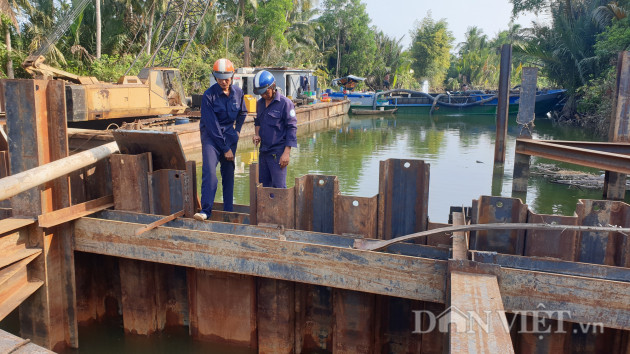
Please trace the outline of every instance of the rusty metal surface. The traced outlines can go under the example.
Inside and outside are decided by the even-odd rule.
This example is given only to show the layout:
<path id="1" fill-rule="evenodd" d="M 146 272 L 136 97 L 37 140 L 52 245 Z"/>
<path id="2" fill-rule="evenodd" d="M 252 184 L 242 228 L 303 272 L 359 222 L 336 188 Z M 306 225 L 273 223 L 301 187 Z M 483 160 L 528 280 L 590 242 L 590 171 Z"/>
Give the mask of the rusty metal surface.
<path id="1" fill-rule="evenodd" d="M 249 213 L 250 215 L 249 220 L 251 225 L 257 225 L 257 190 L 259 183 L 259 176 L 258 163 L 251 163 L 249 170 L 250 174 L 249 185 L 249 194 L 250 198 L 249 199 L 250 203 L 249 208 L 250 208 Z"/>
<path id="2" fill-rule="evenodd" d="M 560 144 L 555 144 L 551 141 L 539 141 L 528 139 L 517 139 L 516 144 L 516 153 L 547 158 L 550 159 L 610 171 L 625 173 L 630 173 L 630 156 L 593 150 L 568 146 Z"/>
<path id="3" fill-rule="evenodd" d="M 609 140 L 612 141 L 624 141 L 626 142 L 630 140 L 630 56 L 630 52 L 624 51 L 618 53 L 617 70 L 617 76 L 615 97 L 613 109 L 613 120 L 610 125 Z"/>
<path id="4" fill-rule="evenodd" d="M 151 152 L 135 155 L 113 154 L 110 158 L 113 195 L 115 209 L 148 213 L 151 211 L 149 196 L 148 174 L 152 171 L 151 156 Z"/>
<path id="5" fill-rule="evenodd" d="M 295 226 L 295 199 L 294 188 L 283 189 L 259 186 L 257 189 L 257 224 L 271 224 L 293 229 Z"/>
<path id="6" fill-rule="evenodd" d="M 189 305 L 190 317 L 190 332 L 193 338 L 251 348 L 257 348 L 256 300 L 256 281 L 254 277 L 220 272 L 212 272 L 194 269 L 188 269 L 188 288 L 190 301 Z"/>
<path id="7" fill-rule="evenodd" d="M 200 223 L 189 219 L 183 218 L 169 222 L 166 226 L 193 230 L 235 234 L 247 236 L 263 237 L 275 239 L 285 239 L 291 241 L 311 243 L 346 248 L 351 248 L 355 240 L 353 236 L 336 235 L 306 231 L 253 226 L 251 225 L 218 222 L 210 223 Z M 388 246 L 385 251 L 396 254 L 442 260 L 447 260 L 449 257 L 449 249 L 414 244 L 402 243 Z M 96 217 L 113 221 L 117 221 L 147 224 L 157 221 L 161 217 L 153 215 L 110 210 L 106 210 L 95 214 Z"/>
<path id="8" fill-rule="evenodd" d="M 306 175 L 296 179 L 295 188 L 295 229 L 333 233 L 334 227 L 334 217 L 336 213 L 334 199 L 339 192 L 338 180 L 336 176 L 314 175 Z"/>
<path id="9" fill-rule="evenodd" d="M 295 283 L 287 281 L 281 280 L 262 278 L 257 278 L 257 285 L 258 292 L 257 301 L 258 353 L 274 354 L 291 353 L 295 352 Z"/>
<path id="10" fill-rule="evenodd" d="M 415 328 L 414 318 L 412 310 L 422 310 L 424 305 L 429 303 L 386 296 L 376 296 L 375 301 L 375 342 L 374 353 L 420 353 L 421 348 L 423 348 L 423 339 L 421 334 L 415 334 L 411 333 Z"/>
<path id="11" fill-rule="evenodd" d="M 500 223 L 522 223 L 526 221 L 527 213 L 527 205 L 522 203 L 519 199 L 502 197 L 481 196 L 475 204 L 472 223 L 477 224 Z M 470 249 L 476 250 L 493 251 L 501 253 L 522 255 L 523 251 L 525 230 L 488 230 L 486 231 L 473 231 L 470 235 Z"/>
<path id="12" fill-rule="evenodd" d="M 333 334 L 333 323 L 334 319 L 332 291 L 330 287 L 302 284 L 296 284 L 296 332 L 298 336 L 296 339 L 296 352 L 308 353 L 315 352 L 331 352 L 333 348 L 332 344 Z"/>
<path id="13" fill-rule="evenodd" d="M 428 221 L 429 175 L 430 165 L 420 160 L 389 159 L 385 161 L 380 161 L 379 180 L 378 222 L 379 228 L 378 239 L 390 239 L 420 231 L 426 230 Z"/>
<path id="14" fill-rule="evenodd" d="M 139 261 L 130 259 L 119 259 L 120 278 L 122 299 L 122 315 L 125 333 L 144 335 L 150 335 L 160 330 L 158 322 L 155 275 L 155 269 L 156 263 Z"/>
<path id="15" fill-rule="evenodd" d="M 444 302 L 443 286 L 446 263 L 442 261 L 413 257 L 362 251 L 343 248 L 257 237 L 160 227 L 138 236 L 133 235 L 141 224 L 127 223 L 86 218 L 75 221 L 75 234 L 76 250 L 150 261 L 217 271 L 224 271 L 333 287 L 365 292 L 438 302 Z"/>
<path id="16" fill-rule="evenodd" d="M 345 196 L 337 194 L 334 199 L 335 214 L 334 217 L 334 233 L 339 234 L 346 234 L 361 235 L 368 238 L 377 238 L 377 228 L 378 224 L 377 220 L 378 210 L 378 195 L 370 198 L 366 197 Z"/>
<path id="17" fill-rule="evenodd" d="M 588 232 L 581 232 L 579 240 L 578 253 L 576 261 L 625 267 L 630 267 L 630 243 L 629 236 L 620 233 Z M 608 201 L 584 200 L 580 200 L 576 208 L 576 213 L 578 216 L 578 223 L 581 225 L 613 225 L 622 227 L 630 224 L 630 205 L 622 202 Z"/>
<path id="18" fill-rule="evenodd" d="M 186 170 L 186 159 L 177 134 L 173 132 L 143 131 L 117 130 L 112 132 L 122 154 L 139 154 L 147 152 L 151 152 L 153 168 L 155 171 L 163 169 Z"/>
<path id="19" fill-rule="evenodd" d="M 357 353 L 368 354 L 374 352 L 374 329 L 372 325 L 374 321 L 374 307 L 375 297 L 373 294 L 369 294 L 337 289 L 333 289 L 334 319 L 333 353 Z"/>
<path id="20" fill-rule="evenodd" d="M 188 179 L 186 171 L 165 169 L 162 169 L 149 173 L 150 189 L 149 199 L 152 214 L 165 215 L 169 215 L 185 209 L 184 201 L 184 196 L 189 192 L 185 189 Z M 186 186 L 190 187 L 190 183 Z"/>
<path id="21" fill-rule="evenodd" d="M 122 307 L 120 273 L 118 258 L 105 256 L 98 254 L 90 254 L 82 252 L 75 252 L 76 272 L 77 306 L 77 313 L 78 323 L 82 325 L 89 325 L 97 322 L 110 321 L 120 323 L 122 322 L 121 311 Z"/>
<path id="22" fill-rule="evenodd" d="M 449 325 L 450 339 L 450 352 L 455 353 L 515 353 L 511 340 L 509 330 L 503 327 L 503 323 L 507 323 L 496 276 L 452 271 L 450 275 L 450 306 L 447 312 L 438 317 L 437 321 L 439 326 L 444 326 L 443 331 Z M 469 320 L 469 313 L 479 314 L 489 328 L 485 329 L 480 324 Z M 485 319 L 482 314 L 489 314 Z"/>
<path id="23" fill-rule="evenodd" d="M 573 231 L 550 230 L 546 231 L 540 230 L 528 230 L 526 234 L 525 243 L 524 256 L 539 257 L 550 257 L 568 261 L 576 260 L 577 242 L 577 232 Z M 527 223 L 545 223 L 557 225 L 578 225 L 578 218 L 575 216 L 566 216 L 538 214 L 528 211 Z"/>
<path id="24" fill-rule="evenodd" d="M 471 259 L 480 263 L 495 264 L 502 267 L 553 273 L 617 281 L 630 282 L 630 269 L 626 268 L 568 261 L 546 258 L 529 257 L 500 254 L 495 252 L 475 251 L 469 251 Z"/>

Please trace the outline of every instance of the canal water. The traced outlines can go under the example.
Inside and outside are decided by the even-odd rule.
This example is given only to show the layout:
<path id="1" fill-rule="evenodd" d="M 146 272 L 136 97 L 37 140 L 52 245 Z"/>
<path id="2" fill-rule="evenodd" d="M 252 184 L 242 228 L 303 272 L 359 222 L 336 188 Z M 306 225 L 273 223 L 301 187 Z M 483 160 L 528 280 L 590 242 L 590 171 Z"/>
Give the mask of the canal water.
<path id="1" fill-rule="evenodd" d="M 292 150 L 287 180 L 288 187 L 295 185 L 295 178 L 307 174 L 338 175 L 340 192 L 345 195 L 369 197 L 378 194 L 379 174 L 379 161 L 392 158 L 403 159 L 420 159 L 430 164 L 429 219 L 434 222 L 448 222 L 450 206 L 470 206 L 473 200 L 482 195 L 492 195 L 511 196 L 515 140 L 520 128 L 515 121 L 515 116 L 509 116 L 506 162 L 502 174 L 493 180 L 494 145 L 496 136 L 494 116 L 466 115 L 453 116 L 410 114 L 398 114 L 394 116 L 345 116 L 318 127 L 300 127 L 301 133 L 298 137 L 298 148 Z M 536 213 L 572 215 L 579 199 L 601 199 L 602 191 L 568 186 L 550 182 L 543 177 L 530 176 L 526 204 Z M 236 158 L 235 204 L 249 204 L 249 165 L 257 160 L 257 153 L 249 138 L 244 138 L 237 151 Z M 532 131 L 534 139 L 567 140 L 602 140 L 593 136 L 591 131 L 580 128 L 554 125 L 549 119 L 537 118 Z M 601 174 L 598 170 L 532 157 L 532 164 L 551 163 L 563 168 Z M 201 162 L 201 153 L 197 152 L 188 157 Z M 222 202 L 221 183 L 215 201 Z M 198 164 L 198 189 L 200 192 L 201 168 Z"/>

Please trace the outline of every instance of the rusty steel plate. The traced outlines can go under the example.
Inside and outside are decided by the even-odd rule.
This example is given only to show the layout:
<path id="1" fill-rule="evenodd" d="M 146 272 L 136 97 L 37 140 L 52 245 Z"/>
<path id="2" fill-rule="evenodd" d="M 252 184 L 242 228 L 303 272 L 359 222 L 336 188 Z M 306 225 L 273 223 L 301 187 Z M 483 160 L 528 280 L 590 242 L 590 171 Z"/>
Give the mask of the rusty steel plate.
<path id="1" fill-rule="evenodd" d="M 186 160 L 178 135 L 174 132 L 142 131 L 118 130 L 112 132 L 114 137 L 122 154 L 140 154 L 148 152 L 152 153 L 153 170 L 167 169 L 182 170 L 186 170 Z"/>

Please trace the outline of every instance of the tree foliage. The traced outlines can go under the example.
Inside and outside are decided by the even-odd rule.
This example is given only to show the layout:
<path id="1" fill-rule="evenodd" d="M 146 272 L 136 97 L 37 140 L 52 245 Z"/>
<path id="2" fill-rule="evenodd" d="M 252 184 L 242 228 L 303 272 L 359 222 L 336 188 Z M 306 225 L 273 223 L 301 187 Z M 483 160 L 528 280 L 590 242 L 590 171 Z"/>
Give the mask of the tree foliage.
<path id="1" fill-rule="evenodd" d="M 429 79 L 432 86 L 441 87 L 444 81 L 449 64 L 451 44 L 454 39 L 448 28 L 446 20 L 442 19 L 438 21 L 433 20 L 430 12 L 416 27 L 411 33 L 413 40 L 411 48 L 411 54 L 414 59 L 413 69 L 417 78 L 425 79 Z"/>

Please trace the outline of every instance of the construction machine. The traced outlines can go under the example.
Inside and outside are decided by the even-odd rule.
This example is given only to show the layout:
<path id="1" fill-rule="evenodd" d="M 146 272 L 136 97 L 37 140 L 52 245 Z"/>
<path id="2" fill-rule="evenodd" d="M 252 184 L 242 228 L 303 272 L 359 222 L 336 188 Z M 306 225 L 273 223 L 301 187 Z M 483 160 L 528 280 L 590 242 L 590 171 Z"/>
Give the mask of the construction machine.
<path id="1" fill-rule="evenodd" d="M 28 58 L 23 64 L 24 69 L 36 78 L 47 79 L 57 78 L 67 81 L 66 90 L 66 99 L 67 121 L 72 122 L 78 122 L 94 120 L 136 117 L 146 117 L 170 114 L 183 114 L 188 108 L 179 69 L 157 67 L 143 68 L 137 76 L 122 76 L 117 83 L 110 83 L 100 82 L 94 77 L 79 76 L 54 68 L 43 63 L 44 57 L 40 56 L 36 58 Z"/>
<path id="2" fill-rule="evenodd" d="M 81 0 L 65 17 L 37 51 L 23 62 L 23 68 L 35 78 L 42 79 L 61 79 L 67 82 L 66 93 L 67 121 L 74 122 L 136 117 L 148 117 L 172 114 L 180 114 L 189 109 L 187 102 L 179 69 L 170 66 L 173 61 L 179 59 L 179 65 L 197 28 L 199 22 L 205 13 L 208 2 L 200 0 L 189 1 L 181 0 L 170 0 L 167 9 L 158 26 L 163 31 L 158 41 L 159 45 L 151 58 L 151 66 L 143 68 L 137 76 L 124 75 L 115 83 L 100 82 L 96 77 L 79 76 L 44 64 L 44 55 L 53 43 L 57 41 L 74 20 L 91 0 Z M 175 48 L 184 48 L 180 57 L 174 56 Z M 190 32 L 183 31 L 180 22 L 186 22 Z M 187 43 L 181 44 L 184 37 Z"/>

